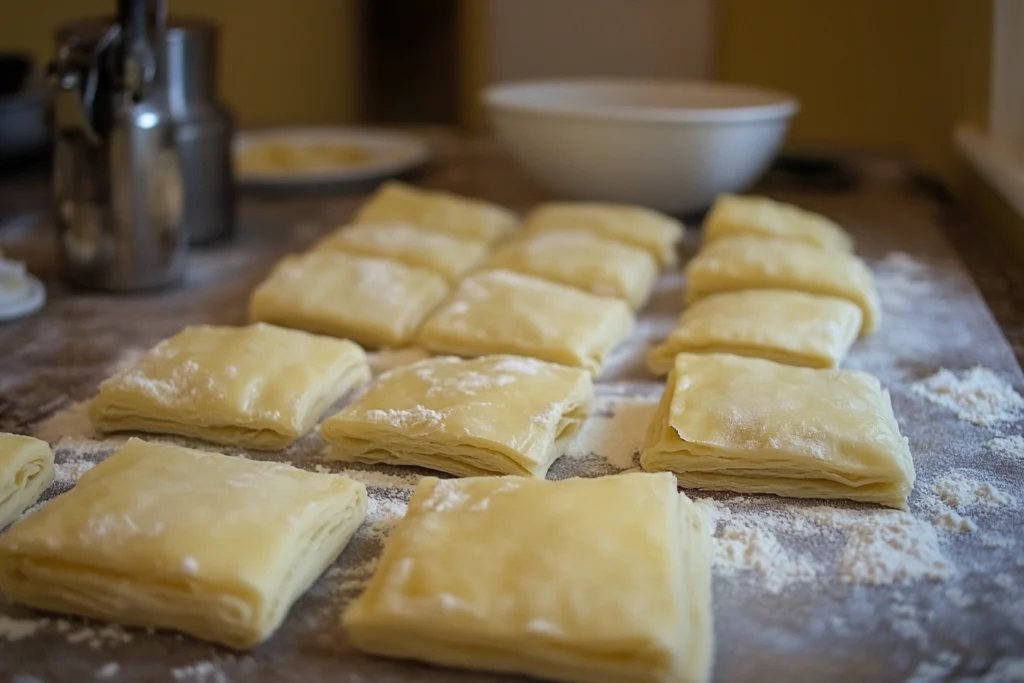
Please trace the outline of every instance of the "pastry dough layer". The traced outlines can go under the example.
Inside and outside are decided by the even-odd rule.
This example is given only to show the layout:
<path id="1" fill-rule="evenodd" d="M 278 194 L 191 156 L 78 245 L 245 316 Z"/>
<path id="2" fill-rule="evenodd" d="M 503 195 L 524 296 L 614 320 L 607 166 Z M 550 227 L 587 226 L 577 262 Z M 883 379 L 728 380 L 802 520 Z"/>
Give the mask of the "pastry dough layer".
<path id="1" fill-rule="evenodd" d="M 408 266 L 393 260 L 351 255 L 335 251 L 321 250 L 282 259 L 268 279 L 253 292 L 250 304 L 251 319 L 318 333 L 348 338 L 370 348 L 401 346 L 410 342 L 421 322 L 445 296 L 448 288 L 444 279 L 433 271 Z"/>
<path id="2" fill-rule="evenodd" d="M 19 518 L 25 509 L 36 503 L 42 493 L 54 479 L 54 460 L 50 445 L 44 441 L 26 436 L 4 433 L 0 433 L 0 530 Z"/>
<path id="3" fill-rule="evenodd" d="M 596 296 L 537 278 L 503 270 L 495 270 L 472 275 L 463 281 L 450 299 L 425 322 L 419 336 L 420 344 L 436 354 L 453 354 L 466 357 L 493 354 L 511 354 L 529 356 L 567 365 L 585 368 L 596 375 L 607 353 L 628 335 L 634 322 L 629 306 L 621 300 Z"/>
<path id="4" fill-rule="evenodd" d="M 285 447 L 310 430 L 318 418 L 345 393 L 369 380 L 370 372 L 364 351 L 354 343 L 261 324 L 244 327 L 203 326 L 188 327 L 154 347 L 133 366 L 104 382 L 90 407 L 91 420 L 99 431 L 139 431 L 185 435 L 223 444 L 273 450 Z"/>
<path id="5" fill-rule="evenodd" d="M 11 600 L 49 611 L 72 613 L 128 625 L 173 629 L 238 649 L 253 647 L 273 634 L 292 604 L 339 554 L 366 515 L 366 487 L 342 476 L 306 472 L 284 464 L 256 461 L 131 439 L 117 452 L 85 474 L 73 490 L 54 499 L 45 508 L 15 524 L 0 539 L 0 587 Z"/>
<path id="6" fill-rule="evenodd" d="M 525 220 L 524 229 L 531 234 L 553 230 L 571 229 L 588 231 L 598 235 L 646 250 L 664 267 L 675 264 L 677 260 L 676 247 L 683 237 L 684 228 L 680 222 L 668 216 L 646 208 L 620 204 L 577 202 L 552 202 L 540 205 L 531 211 Z"/>
<path id="7" fill-rule="evenodd" d="M 848 499 L 905 509 L 916 476 L 906 439 L 900 434 L 888 394 L 873 376 L 858 371 L 801 369 L 764 360 L 728 355 L 678 355 L 662 400 L 649 428 L 640 464 L 647 471 L 674 471 L 682 487 L 812 498 Z"/>
<path id="8" fill-rule="evenodd" d="M 514 231 L 518 224 L 518 217 L 511 211 L 496 204 L 440 191 L 429 191 L 396 181 L 389 181 L 381 186 L 358 211 L 353 222 L 360 223 L 405 222 L 463 237 L 492 243 Z"/>
<path id="9" fill-rule="evenodd" d="M 597 295 L 620 298 L 628 302 L 633 309 L 639 309 L 647 302 L 658 270 L 656 261 L 647 251 L 581 230 L 553 230 L 538 233 L 504 246 L 485 263 L 484 269 L 505 269 L 536 276 L 554 282 L 571 286 Z"/>
<path id="10" fill-rule="evenodd" d="M 687 303 L 708 295 L 721 292 L 752 289 L 786 289 L 845 298 L 861 307 L 864 317 L 861 334 L 866 335 L 878 329 L 881 319 L 880 304 L 871 271 L 859 258 L 840 252 L 830 252 L 797 242 L 748 236 L 739 236 L 719 239 L 704 247 L 687 266 Z"/>
<path id="11" fill-rule="evenodd" d="M 445 357 L 427 359 L 386 373 L 361 398 L 321 424 L 321 434 L 336 447 L 327 457 L 347 461 L 401 465 L 415 465 L 463 476 L 495 474 L 521 474 L 543 478 L 553 461 L 561 456 L 589 413 L 593 392 L 591 379 L 587 371 L 519 356 L 488 356 L 470 360 Z"/>
<path id="12" fill-rule="evenodd" d="M 718 196 L 704 223 L 704 243 L 710 243 L 723 237 L 742 235 L 752 235 L 800 242 L 823 249 L 848 253 L 853 251 L 853 240 L 839 225 L 822 215 L 805 210 L 793 205 L 758 196 L 740 196 L 724 194 Z"/>
<path id="13" fill-rule="evenodd" d="M 356 646 L 368 652 L 474 669 L 525 674 L 541 678 L 586 683 L 698 683 L 709 679 L 713 647 L 710 582 L 710 534 L 705 510 L 677 492 L 672 476 L 636 473 L 592 479 L 572 479 L 554 482 L 521 477 L 498 477 L 440 480 L 429 476 L 420 480 L 405 517 L 394 530 L 366 591 L 344 614 L 344 624 Z"/>
<path id="14" fill-rule="evenodd" d="M 856 305 L 844 299 L 784 290 L 742 290 L 708 296 L 697 301 L 686 309 L 669 338 L 650 351 L 647 360 L 648 367 L 656 374 L 664 374 L 672 370 L 677 353 L 731 353 L 736 355 L 758 357 L 792 365 L 820 368 L 837 368 L 856 338 L 861 325 L 862 313 Z"/>
<path id="15" fill-rule="evenodd" d="M 448 233 L 427 229 L 406 223 L 392 222 L 376 224 L 369 223 L 346 226 L 330 234 L 318 243 L 315 248 L 349 253 L 359 255 L 392 259 L 410 266 L 428 269 L 440 275 L 449 283 L 455 282 L 467 272 L 481 263 L 488 253 L 489 247 L 486 241 L 458 237 Z"/>

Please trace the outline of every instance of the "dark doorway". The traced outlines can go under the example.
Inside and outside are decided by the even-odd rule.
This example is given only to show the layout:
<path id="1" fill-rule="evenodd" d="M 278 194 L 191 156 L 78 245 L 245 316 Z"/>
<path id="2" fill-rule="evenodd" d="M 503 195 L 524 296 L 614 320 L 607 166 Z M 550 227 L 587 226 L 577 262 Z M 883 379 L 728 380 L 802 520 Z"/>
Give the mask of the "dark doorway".
<path id="1" fill-rule="evenodd" d="M 359 0 L 360 42 L 360 83 L 359 116 L 362 121 L 372 124 L 421 123 L 456 125 L 459 118 L 459 0 Z"/>

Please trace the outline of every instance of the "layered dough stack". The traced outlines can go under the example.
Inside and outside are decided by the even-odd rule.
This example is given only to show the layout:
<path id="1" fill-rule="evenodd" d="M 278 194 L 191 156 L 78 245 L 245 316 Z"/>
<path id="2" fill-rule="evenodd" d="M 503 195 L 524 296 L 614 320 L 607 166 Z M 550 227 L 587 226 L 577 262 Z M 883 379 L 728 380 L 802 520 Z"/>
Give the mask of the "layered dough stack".
<path id="1" fill-rule="evenodd" d="M 345 611 L 344 628 L 357 647 L 371 653 L 470 668 L 582 682 L 707 683 L 713 658 L 710 528 L 705 510 L 676 487 L 857 500 L 904 508 L 915 472 L 886 393 L 871 375 L 836 369 L 856 338 L 876 330 L 881 316 L 871 277 L 843 230 L 820 216 L 760 198 L 722 197 L 706 221 L 704 249 L 688 266 L 687 307 L 672 335 L 649 354 L 649 366 L 669 378 L 640 462 L 646 471 L 592 479 L 544 480 L 590 414 L 596 377 L 608 352 L 629 333 L 660 269 L 674 265 L 681 224 L 644 208 L 557 202 L 537 207 L 520 226 L 512 212 L 490 204 L 389 182 L 360 209 L 353 223 L 326 237 L 307 253 L 285 258 L 251 296 L 251 325 L 187 327 L 102 384 L 89 412 L 97 430 L 173 434 L 259 450 L 282 450 L 310 431 L 331 406 L 372 379 L 364 348 L 423 346 L 434 356 L 387 372 L 319 427 L 330 460 L 427 468 L 462 479 L 421 478 L 365 592 Z M 270 638 L 294 602 L 339 555 L 367 513 L 366 487 L 343 477 L 133 438 L 45 508 L 15 523 L 0 539 L 0 588 L 12 600 L 38 608 L 184 632 L 242 650 Z M 0 526 L 18 517 L 53 479 L 53 456 L 45 442 L 0 434 Z"/>
<path id="2" fill-rule="evenodd" d="M 648 433 L 640 464 L 645 470 L 673 472 L 683 487 L 815 498 L 842 498 L 906 509 L 915 476 L 912 458 L 894 417 L 888 392 L 868 373 L 837 369 L 856 338 L 876 331 L 881 321 L 880 305 L 869 268 L 852 253 L 852 241 L 841 228 L 822 216 L 764 198 L 724 196 L 718 199 L 706 219 L 703 248 L 687 267 L 687 306 L 671 336 L 649 352 L 648 367 L 657 374 L 669 373 L 666 389 Z"/>
<path id="3" fill-rule="evenodd" d="M 492 204 L 388 183 L 359 211 L 354 224 L 331 234 L 306 254 L 285 258 L 250 299 L 253 324 L 243 327 L 201 325 L 185 328 L 103 383 L 89 410 L 97 430 L 172 434 L 258 450 L 281 450 L 309 432 L 330 406 L 371 379 L 364 348 L 421 345 L 438 355 L 384 374 L 354 402 L 321 424 L 328 457 L 349 462 L 421 466 L 466 478 L 421 481 L 366 593 L 346 613 L 344 625 L 356 645 L 369 652 L 487 670 L 522 673 L 568 681 L 673 681 L 701 683 L 708 679 L 713 655 L 710 579 L 710 532 L 705 511 L 678 491 L 673 476 L 663 473 L 547 482 L 543 477 L 589 417 L 594 380 L 608 351 L 629 333 L 661 267 L 673 265 L 681 224 L 643 208 L 590 204 L 550 204 L 535 209 L 521 229 L 512 213 Z M 15 602 L 133 625 L 178 630 L 234 648 L 249 649 L 270 637 L 295 601 L 341 552 L 366 515 L 367 489 L 345 477 L 132 438 L 65 493 L 0 536 L 0 589 Z M 28 437 L 0 437 L 0 482 L 15 482 L 0 500 L 0 524 L 16 519 L 54 477 L 49 445 Z"/>
<path id="4" fill-rule="evenodd" d="M 516 216 L 502 207 L 439 192 L 427 192 L 393 181 L 383 186 L 358 212 L 352 225 L 343 227 L 319 242 L 310 253 L 285 258 L 251 296 L 251 318 L 255 320 L 350 339 L 368 348 L 421 346 L 433 353 L 472 357 L 493 354 L 517 354 L 583 368 L 597 375 L 608 352 L 628 335 L 635 323 L 632 311 L 645 305 L 660 267 L 672 265 L 683 228 L 677 221 L 643 208 L 617 205 L 552 203 L 535 208 L 520 229 Z"/>

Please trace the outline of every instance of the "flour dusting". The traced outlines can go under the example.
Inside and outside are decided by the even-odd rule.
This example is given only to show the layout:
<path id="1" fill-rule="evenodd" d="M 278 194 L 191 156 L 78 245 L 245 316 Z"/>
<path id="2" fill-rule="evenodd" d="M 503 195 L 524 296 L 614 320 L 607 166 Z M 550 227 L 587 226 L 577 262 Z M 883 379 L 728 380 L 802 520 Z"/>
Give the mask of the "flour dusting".
<path id="1" fill-rule="evenodd" d="M 903 511 L 876 509 L 854 509 L 819 505 L 810 507 L 797 503 L 769 507 L 757 499 L 734 498 L 726 502 L 710 501 L 716 520 L 714 565 L 718 575 L 747 577 L 756 581 L 758 587 L 770 593 L 779 593 L 792 585 L 830 577 L 842 583 L 876 585 L 945 580 L 955 575 L 955 568 L 942 552 L 934 528 Z M 800 548 L 829 545 L 837 549 L 830 561 Z"/>
<path id="2" fill-rule="evenodd" d="M 15 619 L 4 615 L 0 615 L 0 638 L 4 638 L 10 641 L 16 641 L 34 635 L 37 631 L 49 622 L 45 619 Z"/>
<path id="3" fill-rule="evenodd" d="M 933 489 L 943 503 L 956 510 L 961 511 L 977 506 L 982 506 L 991 508 L 1009 506 L 1015 503 L 1014 497 L 998 488 L 991 482 L 974 478 L 965 471 L 955 471 L 940 480 L 933 485 Z"/>
<path id="4" fill-rule="evenodd" d="M 996 437 L 988 441 L 986 445 L 988 449 L 1002 457 L 1013 459 L 1019 459 L 1024 460 L 1024 436 L 1016 435 L 1004 437 Z"/>
<path id="5" fill-rule="evenodd" d="M 989 426 L 1018 419 L 1024 412 L 1024 399 L 1004 380 L 987 368 L 977 366 L 958 376 L 944 367 L 933 375 L 912 385 L 913 393 L 954 412 L 958 418 L 979 426 Z"/>
<path id="6" fill-rule="evenodd" d="M 595 402 L 591 415 L 575 438 L 570 444 L 564 457 L 571 458 L 599 457 L 616 469 L 624 470 L 637 466 L 638 457 L 643 447 L 647 429 L 657 408 L 658 401 L 654 399 L 599 397 Z"/>

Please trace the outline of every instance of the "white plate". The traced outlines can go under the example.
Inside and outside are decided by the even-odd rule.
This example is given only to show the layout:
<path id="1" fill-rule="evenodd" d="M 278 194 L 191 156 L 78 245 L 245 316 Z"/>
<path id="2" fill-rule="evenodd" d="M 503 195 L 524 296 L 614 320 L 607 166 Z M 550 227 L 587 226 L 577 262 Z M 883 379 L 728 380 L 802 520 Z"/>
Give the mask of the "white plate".
<path id="1" fill-rule="evenodd" d="M 327 144 L 358 147 L 368 151 L 369 157 L 366 161 L 325 169 L 298 171 L 236 172 L 236 181 L 244 187 L 264 188 L 307 187 L 334 185 L 391 177 L 423 165 L 430 156 L 429 147 L 423 139 L 413 135 L 391 131 L 355 128 L 281 128 L 244 132 L 236 136 L 234 147 L 236 153 L 256 145 L 269 143 L 302 146 L 311 146 Z"/>
<path id="2" fill-rule="evenodd" d="M 33 275 L 26 273 L 24 277 L 24 287 L 20 288 L 15 292 L 8 295 L 0 296 L 0 322 L 11 320 L 29 315 L 41 309 L 46 299 L 46 291 L 44 285 Z"/>

